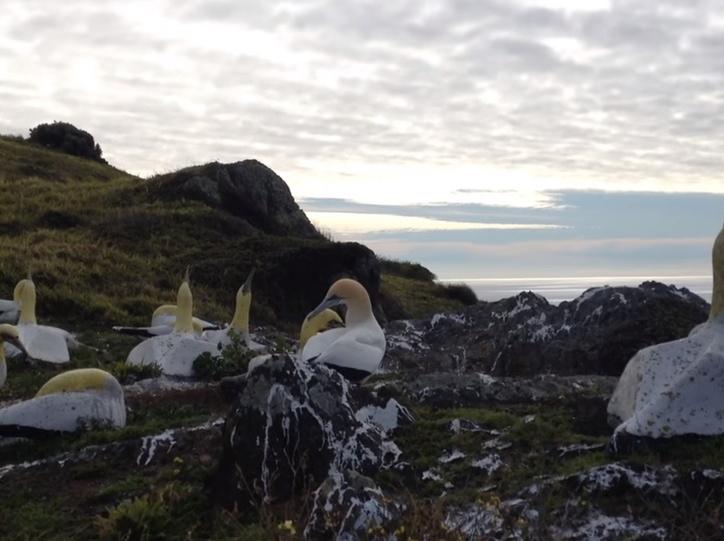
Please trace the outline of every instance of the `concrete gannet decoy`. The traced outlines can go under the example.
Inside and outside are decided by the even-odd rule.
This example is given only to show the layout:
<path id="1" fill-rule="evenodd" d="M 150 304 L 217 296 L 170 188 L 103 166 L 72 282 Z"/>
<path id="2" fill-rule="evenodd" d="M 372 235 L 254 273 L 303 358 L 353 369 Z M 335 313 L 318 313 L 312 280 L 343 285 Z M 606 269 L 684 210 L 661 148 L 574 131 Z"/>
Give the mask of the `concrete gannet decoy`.
<path id="1" fill-rule="evenodd" d="M 113 326 L 113 330 L 120 333 L 148 337 L 163 335 L 173 332 L 176 320 L 177 306 L 175 305 L 166 304 L 158 307 L 153 313 L 150 327 Z M 195 335 L 200 337 L 205 330 L 215 330 L 220 327 L 210 322 L 194 317 L 193 316 L 192 321 L 193 330 Z"/>
<path id="2" fill-rule="evenodd" d="M 223 349 L 232 343 L 232 336 L 235 335 L 242 339 L 247 348 L 253 351 L 261 351 L 267 347 L 252 340 L 249 328 L 249 319 L 252 296 L 251 287 L 255 269 L 252 269 L 245 281 L 238 290 L 236 296 L 236 303 L 234 316 L 229 324 L 224 329 L 205 331 L 202 336 L 203 339 L 213 344 L 219 349 Z"/>
<path id="3" fill-rule="evenodd" d="M 16 327 L 9 324 L 0 324 L 0 387 L 3 387 L 7 378 L 7 369 L 5 351 L 3 346 L 5 342 L 12 344 L 16 348 L 27 355 L 27 353 L 22 343 L 19 338 L 19 333 Z"/>
<path id="4" fill-rule="evenodd" d="M 85 368 L 64 372 L 52 378 L 42 386 L 34 398 L 0 409 L 0 436 L 30 436 L 40 431 L 65 432 L 72 432 L 82 429 L 100 427 L 124 427 L 126 422 L 126 412 L 123 389 L 115 377 L 105 371 L 93 368 Z"/>
<path id="5" fill-rule="evenodd" d="M 20 315 L 17 326 L 21 341 L 25 347 L 29 356 L 37 360 L 58 364 L 69 362 L 69 348 L 73 349 L 79 345 L 72 334 L 60 328 L 38 324 L 36 316 L 36 286 L 30 277 L 19 282 L 16 287 L 16 296 L 20 309 Z M 17 350 L 8 353 L 17 355 Z"/>
<path id="6" fill-rule="evenodd" d="M 302 351 L 310 338 L 319 333 L 336 328 L 344 327 L 344 322 L 337 312 L 328 308 L 323 310 L 313 317 L 306 316 L 300 330 L 299 343 L 299 351 Z"/>
<path id="7" fill-rule="evenodd" d="M 714 244 L 712 256 L 713 264 L 713 292 L 710 316 L 706 322 L 696 327 L 686 338 L 656 345 L 640 350 L 629 362 L 622 373 L 608 406 L 609 420 L 617 425 L 612 443 L 615 448 L 618 437 L 626 434 L 656 438 L 687 434 L 711 435 L 724 433 L 724 229 L 719 234 Z"/>
<path id="8" fill-rule="evenodd" d="M 302 350 L 301 359 L 325 364 L 337 370 L 350 380 L 360 380 L 376 371 L 385 353 L 386 343 L 384 333 L 374 317 L 369 296 L 364 287 L 357 281 L 345 278 L 339 280 L 332 285 L 320 305 L 308 315 L 308 319 L 314 318 L 324 310 L 343 303 L 347 309 L 345 317 L 346 327 L 332 329 L 316 334 L 309 339 Z"/>
<path id="9" fill-rule="evenodd" d="M 193 299 L 189 285 L 187 272 L 186 276 L 178 290 L 177 297 L 177 312 L 173 332 L 163 335 L 155 336 L 145 340 L 136 346 L 128 355 L 127 363 L 137 365 L 148 365 L 157 364 L 164 374 L 180 376 L 193 376 L 193 362 L 200 355 L 207 352 L 213 354 L 217 352 L 216 346 L 195 336 L 192 317 Z"/>

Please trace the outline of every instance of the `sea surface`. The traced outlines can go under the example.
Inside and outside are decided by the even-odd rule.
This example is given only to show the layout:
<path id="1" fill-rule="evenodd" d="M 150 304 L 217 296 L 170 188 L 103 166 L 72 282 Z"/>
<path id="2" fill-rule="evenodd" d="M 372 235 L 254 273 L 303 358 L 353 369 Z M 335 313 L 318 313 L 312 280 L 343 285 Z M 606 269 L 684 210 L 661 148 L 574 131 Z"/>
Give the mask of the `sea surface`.
<path id="1" fill-rule="evenodd" d="M 502 278 L 444 279 L 439 280 L 445 283 L 466 283 L 474 290 L 480 300 L 495 301 L 508 297 L 514 296 L 522 291 L 532 291 L 544 297 L 552 304 L 558 304 L 563 301 L 574 299 L 590 287 L 613 286 L 637 286 L 646 280 L 655 280 L 668 285 L 672 284 L 678 287 L 685 287 L 711 303 L 712 293 L 712 276 L 616 276 L 610 277 L 590 276 L 587 277 Z"/>

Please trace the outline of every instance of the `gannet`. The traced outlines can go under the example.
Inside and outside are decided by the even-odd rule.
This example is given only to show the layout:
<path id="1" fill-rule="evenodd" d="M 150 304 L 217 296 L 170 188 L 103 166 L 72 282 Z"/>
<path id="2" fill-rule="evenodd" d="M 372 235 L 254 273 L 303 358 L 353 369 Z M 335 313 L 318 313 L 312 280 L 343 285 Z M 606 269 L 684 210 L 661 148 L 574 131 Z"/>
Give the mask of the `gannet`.
<path id="1" fill-rule="evenodd" d="M 177 309 L 176 305 L 165 304 L 158 307 L 154 312 L 152 316 L 150 327 L 139 327 L 117 326 L 111 327 L 114 331 L 126 334 L 149 337 L 167 334 L 173 332 L 176 319 L 176 315 Z M 193 332 L 197 336 L 201 336 L 204 331 L 218 329 L 218 326 L 210 322 L 194 317 L 192 319 Z"/>
<path id="2" fill-rule="evenodd" d="M 338 328 L 344 326 L 344 322 L 337 312 L 327 308 L 320 312 L 314 317 L 306 317 L 300 329 L 299 344 L 299 350 L 302 351 L 310 338 L 317 334 L 334 328 Z"/>
<path id="3" fill-rule="evenodd" d="M 80 429 L 93 428 L 100 426 L 123 427 L 126 422 L 126 413 L 123 390 L 120 384 L 110 373 L 94 368 L 85 368 L 64 372 L 54 377 L 44 384 L 34 398 L 0 409 L 0 436 L 31 435 L 40 431 L 74 432 Z"/>
<path id="4" fill-rule="evenodd" d="M 78 342 L 72 334 L 60 328 L 37 324 L 36 313 L 36 290 L 35 285 L 31 278 L 26 278 L 18 283 L 16 287 L 16 296 L 20 309 L 20 315 L 17 327 L 21 340 L 29 356 L 37 360 L 59 364 L 69 362 L 69 350 L 78 346 Z M 13 355 L 18 352 L 14 350 Z"/>
<path id="5" fill-rule="evenodd" d="M 309 339 L 316 334 L 333 328 L 335 324 L 344 325 L 344 323 L 340 316 L 334 311 L 330 309 L 326 309 L 313 317 L 306 317 L 300 329 L 299 351 L 301 356 L 301 351 Z M 273 355 L 269 354 L 263 354 L 256 356 L 250 360 L 247 370 L 247 374 L 251 373 L 254 369 L 261 365 Z"/>
<path id="6" fill-rule="evenodd" d="M 622 373 L 608 406 L 609 418 L 618 425 L 613 440 L 614 447 L 618 436 L 625 433 L 656 438 L 687 434 L 711 435 L 724 433 L 724 228 L 715 241 L 712 253 L 713 273 L 713 293 L 709 320 L 693 329 L 687 338 L 656 345 L 640 350 L 629 362 Z"/>
<path id="7" fill-rule="evenodd" d="M 226 347 L 232 343 L 232 336 L 235 335 L 242 339 L 247 348 L 254 351 L 261 351 L 267 347 L 254 341 L 251 337 L 249 327 L 249 317 L 252 298 L 251 284 L 256 270 L 252 269 L 245 281 L 238 290 L 236 296 L 236 303 L 234 316 L 229 324 L 224 329 L 218 330 L 205 331 L 202 335 L 203 339 L 213 344 L 220 350 Z"/>
<path id="8" fill-rule="evenodd" d="M 136 346 L 128 355 L 127 363 L 137 365 L 157 364 L 164 374 L 180 376 L 193 376 L 193 362 L 200 355 L 207 352 L 213 354 L 217 352 L 216 346 L 204 340 L 197 338 L 194 334 L 192 315 L 193 300 L 188 280 L 188 272 L 178 290 L 177 297 L 177 312 L 173 332 L 147 339 Z"/>
<path id="9" fill-rule="evenodd" d="M 344 328 L 336 328 L 319 333 L 309 338 L 302 351 L 301 360 L 322 363 L 334 368 L 351 380 L 360 380 L 376 371 L 383 357 L 386 347 L 385 335 L 373 315 L 369 294 L 360 283 L 351 279 L 340 279 L 331 286 L 321 304 L 309 314 L 308 318 L 314 318 L 324 310 L 343 303 L 347 308 Z"/>
<path id="10" fill-rule="evenodd" d="M 7 378 L 7 369 L 5 353 L 3 345 L 6 341 L 25 354 L 28 354 L 19 338 L 19 333 L 16 327 L 8 324 L 0 324 L 0 387 L 4 386 Z"/>

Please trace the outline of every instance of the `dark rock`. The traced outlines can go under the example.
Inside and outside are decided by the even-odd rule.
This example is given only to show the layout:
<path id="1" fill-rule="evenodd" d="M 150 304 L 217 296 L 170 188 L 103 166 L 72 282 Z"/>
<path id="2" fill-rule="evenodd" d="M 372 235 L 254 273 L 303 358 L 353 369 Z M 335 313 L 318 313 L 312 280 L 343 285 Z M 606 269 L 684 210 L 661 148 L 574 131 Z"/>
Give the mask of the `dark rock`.
<path id="1" fill-rule="evenodd" d="M 223 449 L 216 486 L 216 497 L 222 504 L 243 508 L 260 501 L 270 502 L 286 500 L 294 494 L 315 488 L 335 471 L 353 470 L 363 475 L 371 475 L 384 465 L 397 459 L 399 450 L 376 426 L 355 419 L 356 409 L 344 378 L 338 373 L 323 366 L 296 362 L 288 356 L 275 356 L 253 371 L 247 378 L 226 421 Z"/>
<path id="2" fill-rule="evenodd" d="M 259 230 L 271 234 L 313 238 L 322 238 L 319 233 L 296 203 L 286 183 L 272 170 L 256 160 L 246 160 L 229 164 L 222 164 L 217 162 L 191 167 L 157 178 L 159 192 L 162 197 L 174 199 L 183 198 L 198 200 L 213 208 L 221 209 L 244 219 Z"/>
<path id="3" fill-rule="evenodd" d="M 708 303 L 688 290 L 653 282 L 645 282 L 637 287 L 605 287 L 589 289 L 576 299 L 554 306 L 530 291 L 493 303 L 480 303 L 455 314 L 439 314 L 427 321 L 411 321 L 397 322 L 387 328 L 388 347 L 383 366 L 390 369 L 428 371 L 436 366 L 461 370 L 482 370 L 498 376 L 525 376 L 542 373 L 620 375 L 628 360 L 641 348 L 686 336 L 694 326 L 707 319 Z"/>
<path id="4" fill-rule="evenodd" d="M 304 533 L 305 539 L 322 540 L 343 540 L 370 539 L 370 531 L 379 528 L 387 532 L 395 529 L 389 525 L 400 515 L 400 509 L 390 499 L 385 497 L 380 488 L 369 478 L 347 469 L 344 473 L 334 472 L 315 491 L 312 511 Z"/>
<path id="5" fill-rule="evenodd" d="M 381 395 L 404 396 L 413 401 L 436 408 L 471 407 L 490 404 L 543 402 L 551 400 L 573 399 L 583 395 L 600 397 L 602 405 L 609 398 L 618 379 L 611 377 L 591 375 L 573 376 L 563 376 L 545 375 L 529 378 L 505 377 L 497 378 L 481 373 L 460 373 L 448 372 L 425 374 L 412 378 L 381 382 L 376 385 L 376 391 Z M 605 416 L 601 410 L 602 417 L 605 424 Z"/>

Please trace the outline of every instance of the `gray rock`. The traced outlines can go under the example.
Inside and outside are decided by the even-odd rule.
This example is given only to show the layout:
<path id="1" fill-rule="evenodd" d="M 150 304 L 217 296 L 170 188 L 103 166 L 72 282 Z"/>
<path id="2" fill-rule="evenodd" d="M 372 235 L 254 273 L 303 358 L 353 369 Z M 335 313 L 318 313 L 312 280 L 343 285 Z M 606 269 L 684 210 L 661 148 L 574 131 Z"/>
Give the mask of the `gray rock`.
<path id="1" fill-rule="evenodd" d="M 312 511 L 304 533 L 305 539 L 322 540 L 350 541 L 370 538 L 369 531 L 377 527 L 392 531 L 388 525 L 400 515 L 400 509 L 393 501 L 386 497 L 374 481 L 353 471 L 347 470 L 343 473 L 333 472 L 315 491 Z"/>
<path id="2" fill-rule="evenodd" d="M 302 237 L 321 238 L 319 233 L 296 203 L 286 183 L 272 170 L 256 160 L 246 160 L 239 162 L 225 164 L 214 162 L 204 165 L 191 167 L 157 178 L 159 194 L 164 198 L 186 198 L 200 201 L 211 207 L 221 209 L 243 219 L 259 230 L 266 233 Z"/>
<path id="3" fill-rule="evenodd" d="M 426 321 L 414 320 L 399 322 L 387 327 L 388 349 L 382 366 L 393 371 L 408 370 L 426 372 L 448 370 L 466 371 L 479 370 L 499 376 L 528 376 L 542 373 L 619 375 L 632 355 L 644 347 L 686 336 L 692 328 L 707 318 L 709 304 L 686 289 L 653 282 L 645 282 L 637 287 L 605 287 L 589 289 L 576 299 L 553 307 L 541 296 L 528 292 L 493 303 L 482 302 L 455 314 L 439 314 Z"/>
<path id="4" fill-rule="evenodd" d="M 219 468 L 216 495 L 223 504 L 244 508 L 255 502 L 284 501 L 296 493 L 314 489 L 334 472 L 350 470 L 366 475 L 374 474 L 378 469 L 395 461 L 401 452 L 377 426 L 359 420 L 354 416 L 358 408 L 353 402 L 346 380 L 338 373 L 323 366 L 298 362 L 287 356 L 274 356 L 252 372 L 244 382 L 225 425 L 223 450 Z"/>

